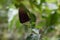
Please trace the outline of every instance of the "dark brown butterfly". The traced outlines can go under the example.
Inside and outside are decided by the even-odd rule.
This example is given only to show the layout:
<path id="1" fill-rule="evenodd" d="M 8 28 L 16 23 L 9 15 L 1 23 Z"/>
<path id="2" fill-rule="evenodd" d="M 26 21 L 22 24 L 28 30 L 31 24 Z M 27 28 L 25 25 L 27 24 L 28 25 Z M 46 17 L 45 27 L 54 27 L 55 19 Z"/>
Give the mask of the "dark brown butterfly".
<path id="1" fill-rule="evenodd" d="M 21 23 L 24 23 L 30 20 L 29 15 L 28 17 L 27 11 L 24 11 L 26 10 L 22 7 L 20 7 L 19 10 L 19 19 Z"/>

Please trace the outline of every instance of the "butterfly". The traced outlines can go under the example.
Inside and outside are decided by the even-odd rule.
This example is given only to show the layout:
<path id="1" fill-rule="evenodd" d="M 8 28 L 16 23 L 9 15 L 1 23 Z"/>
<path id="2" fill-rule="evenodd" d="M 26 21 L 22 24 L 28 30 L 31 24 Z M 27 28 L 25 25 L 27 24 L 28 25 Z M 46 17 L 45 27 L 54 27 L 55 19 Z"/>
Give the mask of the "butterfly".
<path id="1" fill-rule="evenodd" d="M 19 19 L 21 23 L 24 23 L 30 20 L 30 19 L 26 10 L 22 7 L 20 7 L 19 10 Z"/>

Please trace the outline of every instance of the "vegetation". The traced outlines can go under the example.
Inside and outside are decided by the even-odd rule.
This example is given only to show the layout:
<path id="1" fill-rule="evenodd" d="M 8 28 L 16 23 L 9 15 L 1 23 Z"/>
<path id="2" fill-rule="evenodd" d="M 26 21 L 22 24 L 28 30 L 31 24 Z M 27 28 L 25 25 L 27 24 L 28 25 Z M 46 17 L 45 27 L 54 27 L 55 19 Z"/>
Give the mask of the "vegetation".
<path id="1" fill-rule="evenodd" d="M 47 0 L 0 0 L 0 10 L 4 10 L 2 11 L 0 11 L 1 12 L 0 15 L 1 13 L 0 19 L 0 23 L 2 26 L 2 23 L 8 23 L 8 25 L 6 29 L 7 29 L 9 30 L 3 31 L 6 33 L 2 34 L 3 35 L 2 38 L 0 37 L 1 40 L 60 40 L 60 28 L 59 30 L 60 26 L 60 4 L 59 0 L 58 1 L 56 0 L 49 0 L 51 1 Z M 19 12 L 14 16 L 11 21 L 8 22 L 8 14 L 10 13 L 8 13 L 10 9 L 11 8 L 18 9 L 18 12 L 20 7 L 22 7 L 20 6 L 24 7 L 25 13 L 26 11 L 30 19 L 28 22 L 22 23 L 20 22 L 19 17 Z M 6 36 L 4 35 L 9 35 L 7 36 Z M 4 26 L 3 28 L 5 29 Z M 8 36 L 10 35 L 12 36 Z"/>

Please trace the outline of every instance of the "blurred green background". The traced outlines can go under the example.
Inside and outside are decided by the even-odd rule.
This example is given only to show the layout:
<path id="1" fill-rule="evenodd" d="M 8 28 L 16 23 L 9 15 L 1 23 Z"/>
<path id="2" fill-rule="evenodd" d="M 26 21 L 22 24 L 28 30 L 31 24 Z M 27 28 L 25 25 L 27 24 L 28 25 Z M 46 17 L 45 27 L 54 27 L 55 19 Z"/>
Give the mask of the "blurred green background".
<path id="1" fill-rule="evenodd" d="M 60 0 L 0 0 L 0 40 L 60 40 Z M 20 24 L 19 18 L 19 14 L 18 9 L 19 11 L 20 6 L 22 6 L 23 4 L 24 8 L 27 12 L 29 16 L 29 17 L 31 20 L 27 22 L 22 24 L 21 22 Z"/>

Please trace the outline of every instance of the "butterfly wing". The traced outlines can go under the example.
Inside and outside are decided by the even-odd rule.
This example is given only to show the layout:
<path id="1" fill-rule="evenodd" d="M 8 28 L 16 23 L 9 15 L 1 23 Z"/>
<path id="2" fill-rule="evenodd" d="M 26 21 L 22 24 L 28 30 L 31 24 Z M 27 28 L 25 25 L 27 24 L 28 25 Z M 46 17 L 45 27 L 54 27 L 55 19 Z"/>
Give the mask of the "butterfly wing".
<path id="1" fill-rule="evenodd" d="M 20 8 L 19 11 L 19 19 L 21 23 L 24 23 L 30 20 L 30 19 L 27 13 L 24 9 L 25 8 Z"/>

